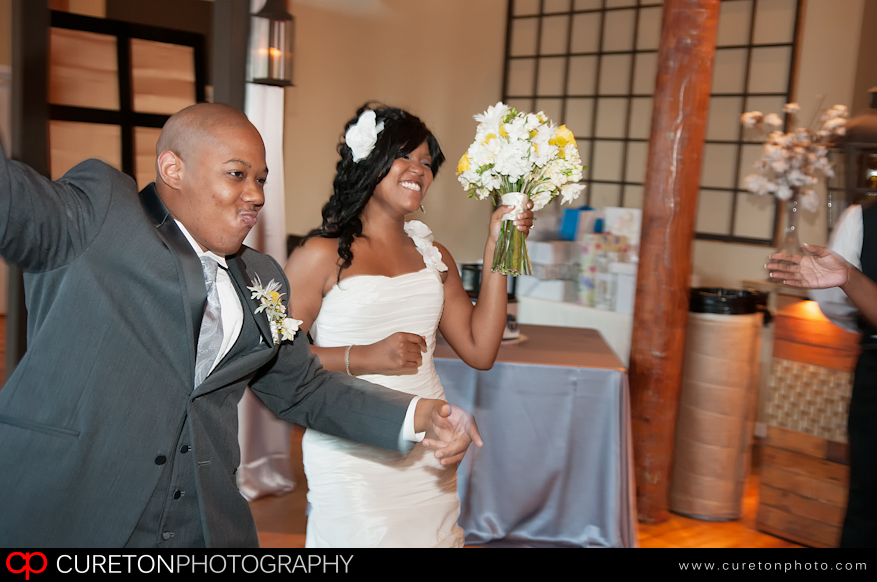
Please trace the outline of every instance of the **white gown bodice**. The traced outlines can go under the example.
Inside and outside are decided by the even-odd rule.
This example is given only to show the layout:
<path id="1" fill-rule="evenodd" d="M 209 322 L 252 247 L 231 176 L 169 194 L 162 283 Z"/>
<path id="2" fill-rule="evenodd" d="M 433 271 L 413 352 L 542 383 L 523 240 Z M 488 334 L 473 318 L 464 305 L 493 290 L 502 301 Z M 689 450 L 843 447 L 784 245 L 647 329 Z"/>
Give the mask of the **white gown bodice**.
<path id="1" fill-rule="evenodd" d="M 407 332 L 425 337 L 427 349 L 416 375 L 361 375 L 363 379 L 394 389 L 426 398 L 443 398 L 443 391 L 435 373 L 432 358 L 435 346 L 438 323 L 442 312 L 444 297 L 441 273 L 427 267 L 419 271 L 394 277 L 363 275 L 349 277 L 336 284 L 324 298 L 320 312 L 310 330 L 316 347 L 360 346 L 373 344 L 397 332 Z"/>

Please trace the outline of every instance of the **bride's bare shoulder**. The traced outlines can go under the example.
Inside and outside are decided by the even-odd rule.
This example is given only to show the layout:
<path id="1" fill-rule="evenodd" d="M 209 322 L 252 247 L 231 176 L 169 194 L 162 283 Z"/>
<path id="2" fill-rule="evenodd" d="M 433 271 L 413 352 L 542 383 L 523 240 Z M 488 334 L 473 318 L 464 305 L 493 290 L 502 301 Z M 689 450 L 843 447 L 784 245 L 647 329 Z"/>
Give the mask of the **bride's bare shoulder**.
<path id="1" fill-rule="evenodd" d="M 443 263 L 447 266 L 452 267 L 457 266 L 454 259 L 446 247 L 441 244 L 437 242 L 433 242 L 434 246 L 438 249 L 441 254 Z M 446 282 L 451 271 L 450 267 L 449 269 L 441 273 L 443 282 Z M 456 269 L 452 270 L 456 273 Z"/>
<path id="2" fill-rule="evenodd" d="M 310 278 L 318 277 L 322 280 L 337 270 L 338 252 L 338 238 L 312 237 L 296 248 L 289 257 L 285 270 L 290 280 L 306 276 Z"/>

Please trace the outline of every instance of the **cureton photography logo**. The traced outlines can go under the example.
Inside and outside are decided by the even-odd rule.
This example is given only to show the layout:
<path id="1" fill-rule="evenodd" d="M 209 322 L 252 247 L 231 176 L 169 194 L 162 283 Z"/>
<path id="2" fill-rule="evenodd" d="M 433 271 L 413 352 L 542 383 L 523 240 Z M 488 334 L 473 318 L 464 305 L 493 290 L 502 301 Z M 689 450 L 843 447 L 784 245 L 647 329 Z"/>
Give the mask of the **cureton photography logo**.
<path id="1" fill-rule="evenodd" d="M 47 557 L 41 552 L 13 552 L 8 555 L 6 561 L 6 566 L 8 571 L 13 574 L 25 573 L 25 579 L 28 580 L 31 573 L 38 574 L 46 570 L 47 564 Z"/>

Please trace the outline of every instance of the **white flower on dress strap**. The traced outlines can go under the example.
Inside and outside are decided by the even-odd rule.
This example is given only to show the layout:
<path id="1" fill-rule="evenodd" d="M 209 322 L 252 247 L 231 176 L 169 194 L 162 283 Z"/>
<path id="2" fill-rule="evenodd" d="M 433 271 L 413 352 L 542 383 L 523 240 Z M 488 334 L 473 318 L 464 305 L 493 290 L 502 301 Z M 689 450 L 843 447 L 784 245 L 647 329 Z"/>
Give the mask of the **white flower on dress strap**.
<path id="1" fill-rule="evenodd" d="M 413 240 L 418 251 L 423 257 L 426 266 L 434 268 L 441 272 L 447 271 L 448 267 L 443 263 L 441 252 L 434 246 L 433 242 L 434 238 L 428 226 L 421 222 L 416 220 L 412 220 L 405 223 L 404 228 L 407 235 Z"/>
<path id="2" fill-rule="evenodd" d="M 263 288 L 260 279 L 256 274 L 253 286 L 247 288 L 252 292 L 251 299 L 259 299 L 260 305 L 254 313 L 265 312 L 268 318 L 271 332 L 274 343 L 278 344 L 282 341 L 292 341 L 302 321 L 286 316 L 286 309 L 281 300 L 282 295 L 278 291 L 282 286 L 273 279 Z"/>
<path id="3" fill-rule="evenodd" d="M 367 110 L 362 113 L 357 122 L 348 129 L 345 135 L 345 142 L 351 149 L 353 153 L 353 161 L 357 163 L 367 157 L 375 147 L 378 136 L 384 127 L 383 121 L 376 123 L 376 113 L 372 110 Z"/>

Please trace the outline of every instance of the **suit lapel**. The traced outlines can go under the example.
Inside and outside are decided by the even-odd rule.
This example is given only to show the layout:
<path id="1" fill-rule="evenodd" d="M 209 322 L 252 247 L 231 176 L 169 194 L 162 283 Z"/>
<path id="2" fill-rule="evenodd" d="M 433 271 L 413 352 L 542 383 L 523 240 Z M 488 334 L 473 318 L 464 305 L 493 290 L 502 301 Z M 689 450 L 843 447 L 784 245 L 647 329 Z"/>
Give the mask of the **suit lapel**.
<path id="1" fill-rule="evenodd" d="M 182 290 L 184 307 L 186 312 L 186 321 L 190 362 L 190 368 L 194 370 L 196 358 L 197 343 L 207 295 L 203 272 L 199 258 L 159 197 L 153 183 L 148 185 L 140 192 L 141 202 L 152 223 L 165 244 L 171 251 L 175 259 Z"/>
<path id="2" fill-rule="evenodd" d="M 239 256 L 230 256 L 226 258 L 230 277 L 236 289 L 244 311 L 242 329 L 235 344 L 204 381 L 194 392 L 194 396 L 200 396 L 233 382 L 253 372 L 267 362 L 276 351 L 276 347 L 273 342 L 267 317 L 264 313 L 254 313 L 260 304 L 251 298 L 251 292 L 246 288 L 252 284 L 246 272 L 246 266 Z"/>
<path id="3" fill-rule="evenodd" d="M 260 305 L 256 300 L 251 298 L 251 293 L 247 288 L 253 284 L 246 271 L 246 266 L 239 255 L 227 257 L 228 271 L 241 299 L 245 313 L 254 319 L 260 331 L 267 346 L 270 347 L 274 344 L 267 315 L 263 312 L 257 314 L 255 311 Z"/>

